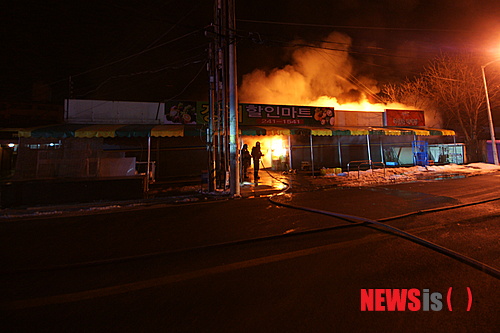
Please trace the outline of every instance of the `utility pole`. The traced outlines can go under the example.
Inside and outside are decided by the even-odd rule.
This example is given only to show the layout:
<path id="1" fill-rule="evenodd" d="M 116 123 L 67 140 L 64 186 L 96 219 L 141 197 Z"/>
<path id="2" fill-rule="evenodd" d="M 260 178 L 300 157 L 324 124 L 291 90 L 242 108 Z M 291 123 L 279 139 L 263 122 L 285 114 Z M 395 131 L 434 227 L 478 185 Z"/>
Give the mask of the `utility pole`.
<path id="1" fill-rule="evenodd" d="M 240 195 L 240 179 L 239 146 L 238 110 L 237 91 L 237 76 L 236 61 L 235 14 L 234 0 L 228 0 L 228 16 L 229 44 L 228 48 L 229 86 L 229 137 L 230 159 L 230 192 L 232 196 L 239 197 Z"/>
<path id="2" fill-rule="evenodd" d="M 217 107 L 216 94 L 216 80 L 215 69 L 216 69 L 214 57 L 214 43 L 210 41 L 209 51 L 208 49 L 209 57 L 208 67 L 209 77 L 209 119 L 207 133 L 208 168 L 208 191 L 211 192 L 215 191 L 216 187 L 216 157 L 215 140 L 216 112 L 215 108 Z"/>
<path id="3" fill-rule="evenodd" d="M 495 62 L 500 61 L 500 59 L 496 59 L 482 66 L 481 66 L 483 82 L 484 84 L 486 98 L 487 108 L 487 112 L 489 123 L 489 127 L 492 144 L 492 148 L 493 160 L 495 165 L 499 165 L 498 151 L 497 150 L 495 134 L 495 129 L 493 124 L 493 120 L 492 116 L 488 90 L 486 77 L 485 72 L 485 67 Z"/>
<path id="4" fill-rule="evenodd" d="M 208 134 L 212 137 L 206 141 L 209 149 L 209 190 L 221 189 L 225 189 L 226 166 L 225 159 L 226 154 L 225 149 L 225 139 L 226 133 L 224 127 L 225 104 L 225 84 L 224 73 L 226 72 L 224 68 L 225 63 L 224 58 L 224 34 L 225 8 L 223 0 L 215 0 L 214 5 L 214 24 L 212 25 L 213 31 L 208 31 L 207 34 L 212 39 L 209 58 L 210 101 L 209 110 L 209 125 Z"/>
<path id="5" fill-rule="evenodd" d="M 226 184 L 229 183 L 230 194 L 234 197 L 240 196 L 240 183 L 238 111 L 235 30 L 235 17 L 234 0 L 215 0 L 214 13 L 214 24 L 213 41 L 210 48 L 209 76 L 210 80 L 210 116 L 208 133 L 207 142 L 209 148 L 209 169 L 216 171 L 215 175 L 209 171 L 209 188 L 213 181 L 213 187 L 226 188 Z M 213 146 L 213 152 L 209 147 Z"/>

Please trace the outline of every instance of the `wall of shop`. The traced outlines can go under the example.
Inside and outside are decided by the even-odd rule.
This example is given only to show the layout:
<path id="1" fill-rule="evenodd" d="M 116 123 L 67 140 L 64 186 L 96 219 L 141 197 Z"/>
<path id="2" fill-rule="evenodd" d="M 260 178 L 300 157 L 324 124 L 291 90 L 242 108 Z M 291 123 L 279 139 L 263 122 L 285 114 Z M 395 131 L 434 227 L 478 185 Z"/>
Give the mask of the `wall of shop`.
<path id="1" fill-rule="evenodd" d="M 155 137 L 151 139 L 151 160 L 155 165 L 155 172 L 154 176 L 155 180 L 159 181 L 182 177 L 200 177 L 202 170 L 206 170 L 208 165 L 208 156 L 205 139 L 198 137 L 169 137 L 167 138 Z M 110 138 L 104 140 L 103 151 L 108 156 L 115 156 L 119 154 L 125 157 L 134 157 L 138 163 L 138 173 L 144 173 L 148 155 L 147 147 L 147 138 Z"/>

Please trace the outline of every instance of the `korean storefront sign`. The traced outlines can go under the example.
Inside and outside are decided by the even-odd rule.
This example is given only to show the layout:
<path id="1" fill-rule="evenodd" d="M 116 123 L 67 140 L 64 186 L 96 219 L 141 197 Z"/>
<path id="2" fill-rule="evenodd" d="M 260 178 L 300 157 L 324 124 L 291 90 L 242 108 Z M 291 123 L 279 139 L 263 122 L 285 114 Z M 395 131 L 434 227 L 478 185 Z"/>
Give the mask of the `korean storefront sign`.
<path id="1" fill-rule="evenodd" d="M 425 126 L 425 120 L 424 111 L 420 110 L 402 110 L 386 109 L 384 115 L 385 119 L 385 126 Z"/>
<path id="2" fill-rule="evenodd" d="M 240 104 L 241 114 L 241 123 L 247 125 L 308 125 L 312 126 L 325 125 L 331 126 L 335 125 L 335 113 L 333 108 L 302 106 L 269 105 L 263 104 Z"/>
<path id="3" fill-rule="evenodd" d="M 335 126 L 335 113 L 333 108 L 302 106 L 277 105 L 261 104 L 239 104 L 239 121 L 240 125 L 284 125 Z M 165 104 L 165 113 L 166 123 L 179 124 L 207 124 L 209 119 L 209 104 L 206 102 L 182 101 L 172 101 Z"/>

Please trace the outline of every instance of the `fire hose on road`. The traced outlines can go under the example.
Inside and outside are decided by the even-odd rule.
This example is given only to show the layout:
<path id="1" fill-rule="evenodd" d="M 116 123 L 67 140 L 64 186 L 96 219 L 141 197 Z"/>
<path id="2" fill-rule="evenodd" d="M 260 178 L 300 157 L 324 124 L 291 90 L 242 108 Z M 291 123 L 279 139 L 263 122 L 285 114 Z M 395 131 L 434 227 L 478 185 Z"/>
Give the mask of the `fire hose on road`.
<path id="1" fill-rule="evenodd" d="M 280 193 L 274 195 L 269 197 L 269 201 L 275 205 L 329 216 L 348 221 L 357 225 L 374 225 L 382 228 L 396 235 L 409 240 L 452 258 L 490 275 L 500 280 L 500 270 L 499 270 L 479 261 L 447 248 L 424 239 L 395 227 L 394 227 L 381 222 L 399 219 L 410 216 L 434 212 L 449 210 L 486 203 L 500 200 L 500 197 L 470 203 L 416 211 L 400 215 L 377 220 L 374 220 L 363 217 L 332 212 L 282 202 L 275 199 L 284 195 L 289 188 L 289 184 L 284 183 L 283 181 L 276 178 L 269 173 L 269 175 L 285 184 L 288 187 Z"/>
<path id="2" fill-rule="evenodd" d="M 500 270 L 474 259 L 440 245 L 433 243 L 415 235 L 384 223 L 383 222 L 399 219 L 414 215 L 418 215 L 448 210 L 477 205 L 500 200 L 500 197 L 463 204 L 456 205 L 410 212 L 400 215 L 374 220 L 363 217 L 332 212 L 283 202 L 277 199 L 284 196 L 290 188 L 290 185 L 275 177 L 270 173 L 264 169 L 272 177 L 283 183 L 286 187 L 282 192 L 272 195 L 268 199 L 272 204 L 283 207 L 300 210 L 312 213 L 325 215 L 350 222 L 340 225 L 322 227 L 314 229 L 284 233 L 260 237 L 243 239 L 176 250 L 162 251 L 138 255 L 83 262 L 52 266 L 43 268 L 32 268 L 17 270 L 0 272 L 4 274 L 12 274 L 70 269 L 120 263 L 137 260 L 141 260 L 190 251 L 196 251 L 218 247 L 233 246 L 255 242 L 273 240 L 288 237 L 295 237 L 308 234 L 329 231 L 346 227 L 365 226 L 374 226 L 385 229 L 390 233 L 412 241 L 417 244 L 421 245 L 459 261 L 488 274 L 500 280 Z"/>

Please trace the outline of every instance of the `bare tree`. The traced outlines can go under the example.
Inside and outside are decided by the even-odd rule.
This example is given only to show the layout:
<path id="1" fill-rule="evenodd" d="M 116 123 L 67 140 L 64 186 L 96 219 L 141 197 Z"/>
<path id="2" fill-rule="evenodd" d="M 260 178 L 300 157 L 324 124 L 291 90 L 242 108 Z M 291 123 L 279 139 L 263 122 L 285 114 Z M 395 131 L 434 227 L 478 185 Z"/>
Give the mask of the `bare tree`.
<path id="1" fill-rule="evenodd" d="M 424 78 L 419 76 L 413 79 L 406 79 L 401 83 L 398 84 L 394 83 L 387 84 L 382 87 L 381 92 L 386 102 L 396 102 L 419 109 L 426 111 L 426 119 L 429 123 L 430 126 L 440 126 L 443 121 L 440 115 L 436 110 L 436 103 L 429 95 L 428 83 Z"/>
<path id="2" fill-rule="evenodd" d="M 484 133 L 487 123 L 487 117 L 484 86 L 482 79 L 480 63 L 471 54 L 451 55 L 441 55 L 429 64 L 420 76 L 411 80 L 407 80 L 400 85 L 390 85 L 383 89 L 389 99 L 421 108 L 435 108 L 446 126 L 453 128 L 463 135 L 467 150 L 467 157 L 469 162 L 483 160 L 480 138 Z M 498 74 L 492 73 L 489 78 L 490 98 L 495 106 L 499 105 L 500 90 Z"/>
<path id="3" fill-rule="evenodd" d="M 398 102 L 406 105 L 410 105 L 417 108 L 422 109 L 429 105 L 429 99 L 427 95 L 427 83 L 422 77 L 418 77 L 412 80 L 408 79 L 398 85 L 393 83 L 385 85 L 382 89 L 382 92 L 385 96 L 388 102 Z"/>

